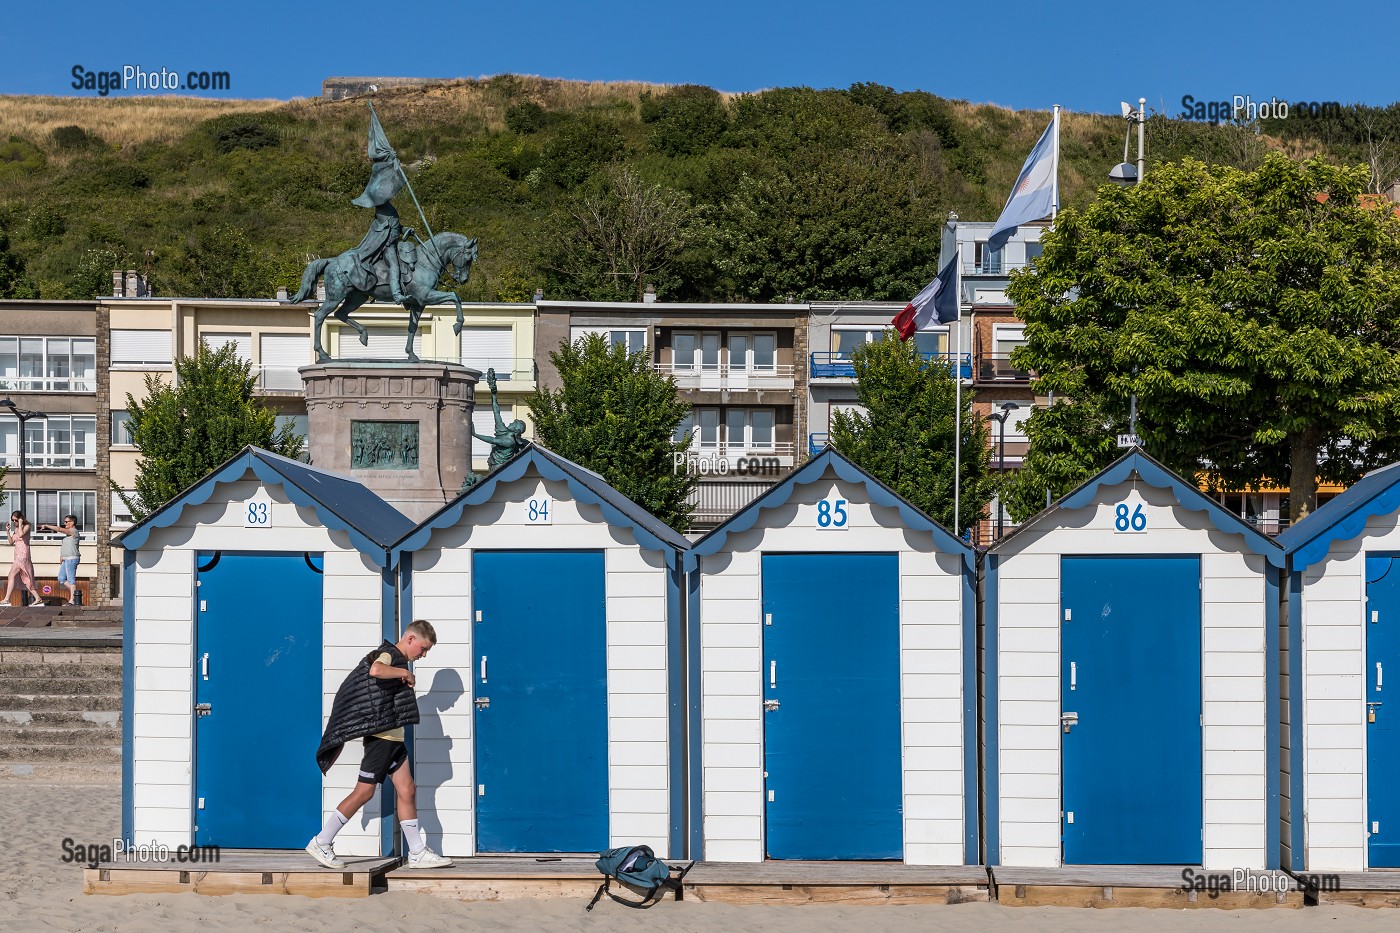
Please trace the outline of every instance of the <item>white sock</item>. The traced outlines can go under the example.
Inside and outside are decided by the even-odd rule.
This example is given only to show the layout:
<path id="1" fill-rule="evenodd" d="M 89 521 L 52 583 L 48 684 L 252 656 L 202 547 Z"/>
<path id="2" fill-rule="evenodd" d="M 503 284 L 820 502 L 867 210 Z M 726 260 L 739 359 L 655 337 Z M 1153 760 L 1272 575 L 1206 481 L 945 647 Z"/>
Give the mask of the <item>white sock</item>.
<path id="1" fill-rule="evenodd" d="M 338 832 L 348 823 L 349 819 L 340 813 L 338 809 L 333 808 L 320 833 L 314 838 L 319 845 L 330 846 Z"/>
<path id="2" fill-rule="evenodd" d="M 419 820 L 415 819 L 402 821 L 401 826 L 411 854 L 418 855 L 425 847 L 419 825 Z"/>

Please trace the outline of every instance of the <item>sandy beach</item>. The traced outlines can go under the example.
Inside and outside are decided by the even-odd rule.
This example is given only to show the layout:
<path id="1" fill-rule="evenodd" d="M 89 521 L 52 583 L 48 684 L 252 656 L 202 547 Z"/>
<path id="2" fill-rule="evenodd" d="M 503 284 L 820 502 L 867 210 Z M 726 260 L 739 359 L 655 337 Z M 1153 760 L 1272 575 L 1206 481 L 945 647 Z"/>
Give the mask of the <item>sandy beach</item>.
<path id="1" fill-rule="evenodd" d="M 59 930 L 124 933 L 196 933 L 203 930 L 254 930 L 343 931 L 353 929 L 436 931 L 486 930 L 516 933 L 539 930 L 594 931 L 661 929 L 713 933 L 753 930 L 788 933 L 822 930 L 879 930 L 885 933 L 981 930 L 993 933 L 1127 931 L 1131 933 L 1178 930 L 1286 933 L 1317 930 L 1393 931 L 1398 920 L 1394 911 L 1353 908 L 1245 911 L 1018 909 L 989 904 L 919 907 L 747 907 L 691 902 L 666 902 L 648 911 L 633 911 L 604 900 L 590 915 L 581 900 L 524 900 L 494 903 L 470 903 L 406 894 L 383 894 L 360 900 L 315 899 L 293 896 L 242 895 L 215 897 L 193 895 L 84 896 L 81 892 L 81 866 L 63 863 L 65 836 L 81 843 L 109 841 L 120 831 L 120 785 L 45 784 L 18 780 L 0 783 L 0 822 L 8 831 L 0 862 L 0 926 L 12 933 Z"/>

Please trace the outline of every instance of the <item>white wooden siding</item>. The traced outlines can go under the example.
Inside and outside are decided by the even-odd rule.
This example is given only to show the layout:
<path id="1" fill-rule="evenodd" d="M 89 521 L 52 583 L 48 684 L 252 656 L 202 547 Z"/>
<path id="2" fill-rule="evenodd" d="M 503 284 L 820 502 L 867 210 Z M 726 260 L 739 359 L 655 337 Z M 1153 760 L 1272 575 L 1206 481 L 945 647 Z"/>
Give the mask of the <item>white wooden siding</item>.
<path id="1" fill-rule="evenodd" d="M 1303 803 L 1305 866 L 1308 871 L 1359 871 L 1367 868 L 1367 780 L 1393 780 L 1393 775 L 1368 776 L 1366 765 L 1366 599 L 1365 566 L 1367 553 L 1400 551 L 1400 534 L 1396 514 L 1372 516 L 1356 538 L 1333 541 L 1325 559 L 1304 570 L 1300 612 L 1302 629 L 1302 694 L 1304 798 Z"/>
<path id="2" fill-rule="evenodd" d="M 321 527 L 312 512 L 292 505 L 280 485 L 266 486 L 250 477 L 220 487 L 210 502 L 185 508 L 177 525 L 153 530 L 136 557 L 133 748 L 133 830 L 136 842 L 158 841 L 171 847 L 192 842 L 193 665 L 196 551 L 221 549 L 323 552 L 323 718 L 328 716 L 335 691 L 360 659 L 381 641 L 380 570 L 349 545 L 348 535 Z M 380 851 L 377 797 L 337 836 L 336 851 L 349 855 L 375 855 Z M 322 818 L 354 788 L 360 757 L 358 743 L 351 743 L 322 782 Z M 271 528 L 245 529 L 245 503 L 262 491 L 272 500 Z M 306 829 L 309 839 L 318 826 Z"/>
<path id="3" fill-rule="evenodd" d="M 1262 556 L 1239 553 L 1242 538 L 1215 530 L 1203 513 L 1179 508 L 1172 494 L 1140 483 L 1101 488 L 1093 504 L 1064 516 L 1061 526 L 1047 522 L 1020 532 L 1000 554 L 997 609 L 998 761 L 999 794 L 997 817 L 1001 865 L 1056 866 L 1061 863 L 1061 809 L 1060 560 L 1063 555 L 1172 554 L 1200 555 L 1202 587 L 1202 685 L 1204 800 L 1203 857 L 1206 868 L 1264 868 L 1268 861 L 1266 819 L 1253 802 L 1266 800 L 1266 717 L 1277 713 L 1265 704 L 1265 562 Z M 1142 503 L 1149 527 L 1145 534 L 1115 534 L 1115 506 Z"/>
<path id="4" fill-rule="evenodd" d="M 626 530 L 609 527 L 598 507 L 574 503 L 565 484 L 544 481 L 533 472 L 515 482 L 498 486 L 492 501 L 467 510 L 458 526 L 437 530 L 413 559 L 413 617 L 429 619 L 437 629 L 440 644 L 417 667 L 424 720 L 436 717 L 438 733 L 453 740 L 441 745 L 446 761 L 418 775 L 420 823 L 431 833 L 440 827 L 443 851 L 454 856 L 475 855 L 475 832 L 472 718 L 473 700 L 472 678 L 444 678 L 442 691 L 436 687 L 438 673 L 473 669 L 471 557 L 474 549 L 595 549 L 604 551 L 606 597 L 610 845 L 647 844 L 661 857 L 670 857 L 670 747 L 668 725 L 667 570 L 661 553 L 641 550 Z M 526 524 L 526 501 L 550 495 L 553 525 Z M 418 746 L 430 733 L 419 731 Z M 433 684 L 423 695 L 421 684 Z"/>
<path id="5" fill-rule="evenodd" d="M 823 480 L 798 488 L 783 508 L 763 513 L 754 529 L 728 536 L 723 552 L 701 558 L 700 613 L 702 720 L 703 842 L 706 861 L 763 861 L 762 636 L 761 557 L 764 551 L 828 553 L 893 552 L 899 555 L 901 701 L 905 863 L 961 865 L 965 859 L 963 754 L 962 557 L 934 552 L 930 535 L 907 532 L 896 509 L 871 505 L 864 485 L 850 485 L 829 473 Z M 818 501 L 833 497 L 846 499 L 849 527 L 843 531 L 815 532 Z"/>

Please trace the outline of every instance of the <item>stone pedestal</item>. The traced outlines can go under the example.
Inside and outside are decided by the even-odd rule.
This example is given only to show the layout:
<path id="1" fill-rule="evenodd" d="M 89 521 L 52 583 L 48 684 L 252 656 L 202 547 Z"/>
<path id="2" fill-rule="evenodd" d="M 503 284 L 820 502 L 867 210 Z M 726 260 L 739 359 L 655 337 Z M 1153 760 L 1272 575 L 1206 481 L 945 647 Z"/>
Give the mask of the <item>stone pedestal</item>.
<path id="1" fill-rule="evenodd" d="M 313 465 L 344 475 L 363 483 L 414 521 L 421 521 L 457 495 L 470 469 L 474 391 L 481 373 L 457 364 L 359 360 L 344 360 L 302 367 L 308 418 L 308 451 Z"/>

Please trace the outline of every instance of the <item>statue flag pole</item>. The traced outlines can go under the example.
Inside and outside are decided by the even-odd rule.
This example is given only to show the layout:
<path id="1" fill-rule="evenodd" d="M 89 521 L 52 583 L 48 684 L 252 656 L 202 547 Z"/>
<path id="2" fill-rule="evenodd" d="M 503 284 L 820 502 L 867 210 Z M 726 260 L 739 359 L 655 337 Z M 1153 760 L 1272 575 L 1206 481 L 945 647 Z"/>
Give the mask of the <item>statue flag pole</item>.
<path id="1" fill-rule="evenodd" d="M 430 247 L 436 255 L 438 250 L 432 243 L 433 233 L 419 202 L 401 162 L 395 159 L 395 163 L 422 221 L 424 229 L 429 233 L 427 244 L 420 238 L 415 237 L 425 246 Z M 377 121 L 377 114 L 372 101 L 368 101 L 369 106 Z"/>

